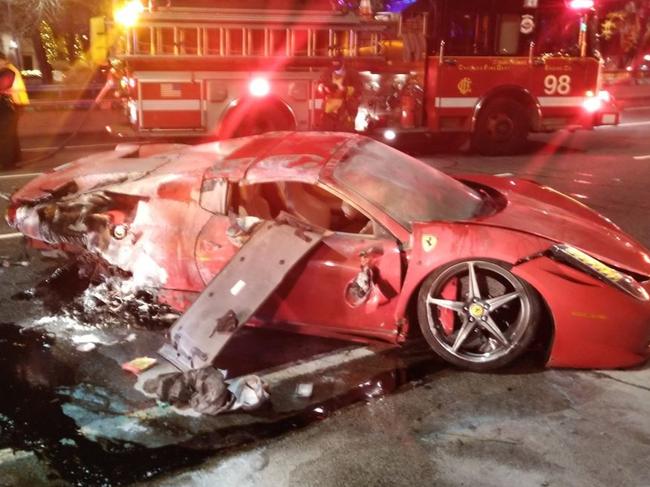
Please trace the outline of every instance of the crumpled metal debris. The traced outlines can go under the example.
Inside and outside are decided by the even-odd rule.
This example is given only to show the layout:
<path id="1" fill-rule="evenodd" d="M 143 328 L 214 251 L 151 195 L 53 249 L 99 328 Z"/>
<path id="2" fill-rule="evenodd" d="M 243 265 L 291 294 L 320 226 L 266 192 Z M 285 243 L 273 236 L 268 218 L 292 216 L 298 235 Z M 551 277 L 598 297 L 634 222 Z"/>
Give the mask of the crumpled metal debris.
<path id="1" fill-rule="evenodd" d="M 266 385 L 262 379 L 255 375 L 249 375 L 234 380 L 229 384 L 228 389 L 233 395 L 235 399 L 230 408 L 230 410 L 242 409 L 248 411 L 257 409 L 265 403 L 270 397 Z"/>
<path id="2" fill-rule="evenodd" d="M 215 415 L 221 413 L 238 409 L 251 410 L 260 407 L 269 397 L 264 384 L 258 376 L 247 376 L 227 384 L 221 371 L 210 366 L 203 368 L 165 374 L 146 381 L 143 385 L 143 389 L 146 393 L 155 395 L 160 401 L 165 402 L 182 409 L 189 407 L 201 414 Z"/>
<path id="3" fill-rule="evenodd" d="M 84 247 L 105 249 L 110 238 L 109 231 L 109 218 L 103 212 L 109 209 L 114 202 L 108 195 L 100 191 L 88 193 L 74 194 L 77 187 L 61 188 L 62 195 L 59 200 L 49 200 L 30 207 L 24 206 L 19 208 L 16 218 L 31 228 L 31 230 L 50 243 L 77 243 Z M 67 191 L 73 194 L 67 195 Z"/>
<path id="4" fill-rule="evenodd" d="M 362 267 L 360 271 L 352 282 L 350 282 L 345 291 L 346 301 L 353 307 L 359 306 L 365 302 L 368 298 L 372 289 L 373 283 L 373 276 L 372 269 L 367 265 Z"/>
<path id="5" fill-rule="evenodd" d="M 231 244 L 238 248 L 242 247 L 250 238 L 255 227 L 260 223 L 262 223 L 262 219 L 252 216 L 237 217 L 231 216 L 231 224 L 226 231 L 226 236 Z"/>
<path id="6" fill-rule="evenodd" d="M 80 322 L 90 323 L 96 328 L 123 326 L 125 315 L 129 320 L 129 326 L 133 325 L 150 329 L 168 328 L 179 317 L 179 313 L 167 305 L 159 302 L 154 291 L 144 289 L 134 284 L 130 275 L 119 269 L 100 261 L 88 254 L 82 254 L 77 259 L 58 268 L 32 288 L 24 290 L 12 296 L 13 299 L 26 300 L 41 298 L 49 308 L 59 310 L 63 315 Z"/>

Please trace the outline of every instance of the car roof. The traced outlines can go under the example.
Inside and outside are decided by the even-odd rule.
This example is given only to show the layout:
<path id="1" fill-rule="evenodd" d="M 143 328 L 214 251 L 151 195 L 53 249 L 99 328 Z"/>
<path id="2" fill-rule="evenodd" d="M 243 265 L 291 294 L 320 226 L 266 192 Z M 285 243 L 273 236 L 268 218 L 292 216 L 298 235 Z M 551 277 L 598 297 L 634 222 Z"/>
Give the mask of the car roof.
<path id="1" fill-rule="evenodd" d="M 220 160 L 211 170 L 211 177 L 226 177 L 232 180 L 244 180 L 248 183 L 257 183 L 278 180 L 292 180 L 313 183 L 317 182 L 324 167 L 347 144 L 361 141 L 365 137 L 351 133 L 326 132 L 273 132 L 264 134 L 227 141 L 235 145 L 234 150 Z"/>

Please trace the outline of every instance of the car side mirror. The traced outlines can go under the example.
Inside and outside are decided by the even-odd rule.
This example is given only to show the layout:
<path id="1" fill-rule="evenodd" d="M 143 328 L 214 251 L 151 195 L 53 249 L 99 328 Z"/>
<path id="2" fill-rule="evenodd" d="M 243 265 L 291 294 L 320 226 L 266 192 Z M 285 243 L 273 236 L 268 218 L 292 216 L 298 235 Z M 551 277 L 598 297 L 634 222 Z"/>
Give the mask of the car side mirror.
<path id="1" fill-rule="evenodd" d="M 204 178 L 202 182 L 199 204 L 201 208 L 211 213 L 222 215 L 227 215 L 227 201 L 228 181 L 223 178 L 218 178 L 210 179 Z"/>

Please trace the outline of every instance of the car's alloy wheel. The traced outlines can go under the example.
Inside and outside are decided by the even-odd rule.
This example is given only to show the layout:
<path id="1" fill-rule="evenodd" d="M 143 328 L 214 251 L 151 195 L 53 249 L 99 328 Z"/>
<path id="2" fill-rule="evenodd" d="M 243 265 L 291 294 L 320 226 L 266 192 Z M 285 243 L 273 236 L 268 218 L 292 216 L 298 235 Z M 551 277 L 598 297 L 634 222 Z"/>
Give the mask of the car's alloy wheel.
<path id="1" fill-rule="evenodd" d="M 532 288 L 509 271 L 507 265 L 487 260 L 466 260 L 449 265 L 431 274 L 422 284 L 418 298 L 418 318 L 424 337 L 435 352 L 448 362 L 461 367 L 479 371 L 495 369 L 510 363 L 526 349 L 534 337 L 539 319 L 540 309 L 538 297 Z"/>

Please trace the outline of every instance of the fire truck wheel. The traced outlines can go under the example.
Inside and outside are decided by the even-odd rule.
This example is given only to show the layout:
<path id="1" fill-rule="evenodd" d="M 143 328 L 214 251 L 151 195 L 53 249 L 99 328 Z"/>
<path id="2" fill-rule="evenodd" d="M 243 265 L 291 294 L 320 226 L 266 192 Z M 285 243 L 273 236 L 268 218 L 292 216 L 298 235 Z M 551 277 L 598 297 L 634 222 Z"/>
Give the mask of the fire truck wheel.
<path id="1" fill-rule="evenodd" d="M 527 118 L 525 108 L 518 102 L 504 98 L 497 98 L 487 104 L 479 114 L 472 140 L 473 146 L 479 153 L 490 156 L 509 155 L 521 152 L 525 145 L 529 130 L 529 122 Z"/>
<path id="2" fill-rule="evenodd" d="M 234 133 L 234 137 L 239 137 L 251 135 L 256 135 L 275 130 L 274 124 L 267 119 L 269 118 L 255 117 L 251 117 L 250 119 L 246 120 L 242 123 L 236 128 Z"/>

